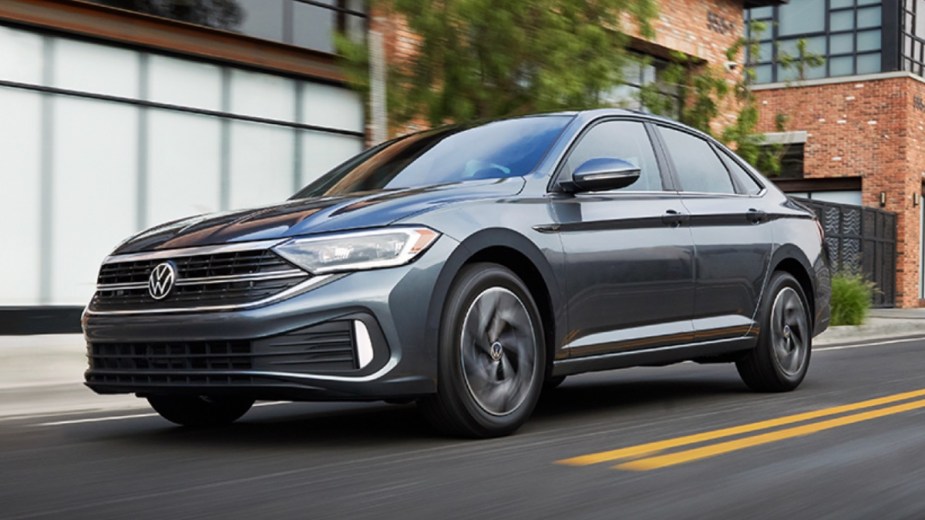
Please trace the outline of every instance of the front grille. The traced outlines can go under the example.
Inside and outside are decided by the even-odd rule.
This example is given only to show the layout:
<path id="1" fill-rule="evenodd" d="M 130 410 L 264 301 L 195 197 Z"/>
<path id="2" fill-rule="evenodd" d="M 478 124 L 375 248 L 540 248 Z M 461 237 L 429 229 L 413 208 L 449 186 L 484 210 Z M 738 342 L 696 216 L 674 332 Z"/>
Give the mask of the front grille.
<path id="1" fill-rule="evenodd" d="M 221 384 L 240 383 L 249 375 L 228 373 L 254 370 L 272 372 L 305 373 L 338 373 L 358 369 L 352 322 L 347 320 L 330 322 L 272 337 L 252 340 L 178 342 L 89 343 L 88 350 L 90 370 L 87 375 L 87 381 L 102 383 L 186 384 L 196 382 L 206 384 Z"/>
<path id="2" fill-rule="evenodd" d="M 297 268 L 268 249 L 181 256 L 166 259 L 162 258 L 121 262 L 115 261 L 103 265 L 98 276 L 98 289 L 91 303 L 91 310 L 100 311 L 123 310 L 127 311 L 238 305 L 255 302 L 271 297 L 291 288 L 310 277 L 308 273 Z M 154 267 L 168 260 L 174 264 L 177 273 L 174 287 L 166 298 L 159 300 L 152 298 L 148 291 L 148 279 Z"/>
<path id="3" fill-rule="evenodd" d="M 248 275 L 290 270 L 294 267 L 270 250 L 255 250 L 178 257 L 170 258 L 176 265 L 179 279 L 188 278 L 201 278 Z M 141 283 L 147 284 L 149 275 L 155 266 L 165 261 L 165 259 L 138 260 L 137 261 L 108 263 L 102 266 L 97 281 L 98 285 Z"/>

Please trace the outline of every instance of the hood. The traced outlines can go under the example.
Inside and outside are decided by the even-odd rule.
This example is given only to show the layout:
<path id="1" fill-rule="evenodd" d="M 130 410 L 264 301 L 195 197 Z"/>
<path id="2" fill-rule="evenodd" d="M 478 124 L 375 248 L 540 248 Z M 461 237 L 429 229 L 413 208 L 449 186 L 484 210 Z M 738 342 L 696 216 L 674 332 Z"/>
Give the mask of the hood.
<path id="1" fill-rule="evenodd" d="M 410 216 L 435 209 L 449 204 L 517 195 L 525 184 L 524 178 L 518 178 L 483 180 L 424 187 L 357 193 L 346 196 L 300 199 L 258 208 L 197 216 L 172 222 L 145 231 L 120 244 L 112 254 L 123 254 L 136 252 L 250 241 L 277 239 L 303 235 L 385 226 Z"/>

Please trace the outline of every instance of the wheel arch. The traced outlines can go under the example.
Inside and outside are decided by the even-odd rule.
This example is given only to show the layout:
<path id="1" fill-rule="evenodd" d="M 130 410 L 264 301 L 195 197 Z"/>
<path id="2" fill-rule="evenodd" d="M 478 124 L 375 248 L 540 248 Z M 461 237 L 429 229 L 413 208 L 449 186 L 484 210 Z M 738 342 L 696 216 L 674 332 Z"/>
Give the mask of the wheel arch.
<path id="1" fill-rule="evenodd" d="M 802 252 L 796 246 L 786 245 L 778 249 L 772 262 L 772 266 L 771 273 L 778 271 L 785 272 L 792 276 L 797 280 L 808 300 L 810 308 L 810 315 L 815 322 L 816 316 L 816 284 L 814 278 L 810 273 L 814 272 L 809 261 Z"/>
<path id="2" fill-rule="evenodd" d="M 461 270 L 467 265 L 479 262 L 487 262 L 499 264 L 513 271 L 526 285 L 538 308 L 541 317 L 547 356 L 547 375 L 554 359 L 558 329 L 556 309 L 561 309 L 561 299 L 553 269 L 546 257 L 533 242 L 519 233 L 506 229 L 495 228 L 480 231 L 463 240 L 447 260 L 439 275 L 432 294 L 427 319 L 428 338 L 435 347 L 439 341 L 439 329 L 450 288 Z"/>

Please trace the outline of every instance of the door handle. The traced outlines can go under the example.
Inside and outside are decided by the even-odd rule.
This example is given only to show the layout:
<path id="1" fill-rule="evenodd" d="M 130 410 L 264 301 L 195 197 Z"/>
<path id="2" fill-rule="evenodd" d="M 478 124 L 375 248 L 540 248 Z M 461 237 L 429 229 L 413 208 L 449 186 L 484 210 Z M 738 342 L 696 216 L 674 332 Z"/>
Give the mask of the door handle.
<path id="1" fill-rule="evenodd" d="M 669 209 L 662 217 L 662 222 L 666 225 L 673 227 L 678 227 L 687 220 L 687 216 L 674 209 Z"/>
<path id="2" fill-rule="evenodd" d="M 767 221 L 768 217 L 766 212 L 754 208 L 750 208 L 747 213 L 747 218 L 751 223 L 756 224 L 762 223 Z"/>

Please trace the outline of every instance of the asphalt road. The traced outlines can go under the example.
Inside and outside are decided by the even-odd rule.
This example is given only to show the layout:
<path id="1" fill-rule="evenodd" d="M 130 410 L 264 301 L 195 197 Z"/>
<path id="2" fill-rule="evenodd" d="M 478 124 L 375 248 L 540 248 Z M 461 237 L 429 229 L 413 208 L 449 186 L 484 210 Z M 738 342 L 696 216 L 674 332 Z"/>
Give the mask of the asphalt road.
<path id="1" fill-rule="evenodd" d="M 225 430 L 183 430 L 147 413 L 32 417 L 0 422 L 0 518 L 433 518 L 925 518 L 925 340 L 815 351 L 807 381 L 795 393 L 770 395 L 747 392 L 731 365 L 700 366 L 689 363 L 663 368 L 643 368 L 573 377 L 543 398 L 531 422 L 514 436 L 482 442 L 435 437 L 417 417 L 414 407 L 379 404 L 271 404 L 255 408 L 239 423 Z"/>

